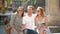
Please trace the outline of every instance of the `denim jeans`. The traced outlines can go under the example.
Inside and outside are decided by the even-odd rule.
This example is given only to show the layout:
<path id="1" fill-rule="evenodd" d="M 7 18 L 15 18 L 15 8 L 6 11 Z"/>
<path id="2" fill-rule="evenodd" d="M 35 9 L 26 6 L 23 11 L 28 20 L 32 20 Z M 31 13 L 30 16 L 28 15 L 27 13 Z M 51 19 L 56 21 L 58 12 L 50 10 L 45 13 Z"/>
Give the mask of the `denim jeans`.
<path id="1" fill-rule="evenodd" d="M 24 31 L 24 34 L 39 34 L 34 30 L 28 29 L 24 29 L 23 33 Z"/>

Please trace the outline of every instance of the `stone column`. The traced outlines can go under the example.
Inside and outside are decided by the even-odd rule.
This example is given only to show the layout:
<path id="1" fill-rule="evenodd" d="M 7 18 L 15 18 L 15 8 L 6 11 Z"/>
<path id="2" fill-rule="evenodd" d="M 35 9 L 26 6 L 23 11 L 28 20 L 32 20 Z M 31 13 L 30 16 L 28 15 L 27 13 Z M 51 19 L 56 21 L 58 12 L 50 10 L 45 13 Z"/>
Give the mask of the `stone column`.
<path id="1" fill-rule="evenodd" d="M 49 25 L 60 25 L 60 17 L 59 6 L 59 0 L 46 0 L 46 6 L 45 7 L 48 18 L 49 22 Z"/>

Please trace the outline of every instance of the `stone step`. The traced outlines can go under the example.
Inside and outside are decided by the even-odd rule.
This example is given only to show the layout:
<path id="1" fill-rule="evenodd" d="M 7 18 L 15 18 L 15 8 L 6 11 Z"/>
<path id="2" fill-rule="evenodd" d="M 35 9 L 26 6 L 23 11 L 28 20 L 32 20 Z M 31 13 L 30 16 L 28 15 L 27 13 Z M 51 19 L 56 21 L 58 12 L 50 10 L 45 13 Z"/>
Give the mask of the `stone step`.
<path id="1" fill-rule="evenodd" d="M 60 34 L 60 26 L 49 26 L 50 30 L 51 30 L 51 34 Z M 5 33 L 3 34 L 7 33 L 5 31 L 5 25 L 0 25 L 0 34 L 1 34 Z"/>
<path id="2" fill-rule="evenodd" d="M 60 34 L 60 33 L 50 33 L 53 34 Z"/>
<path id="3" fill-rule="evenodd" d="M 49 26 L 49 27 L 51 31 L 51 33 L 60 33 L 60 26 Z"/>

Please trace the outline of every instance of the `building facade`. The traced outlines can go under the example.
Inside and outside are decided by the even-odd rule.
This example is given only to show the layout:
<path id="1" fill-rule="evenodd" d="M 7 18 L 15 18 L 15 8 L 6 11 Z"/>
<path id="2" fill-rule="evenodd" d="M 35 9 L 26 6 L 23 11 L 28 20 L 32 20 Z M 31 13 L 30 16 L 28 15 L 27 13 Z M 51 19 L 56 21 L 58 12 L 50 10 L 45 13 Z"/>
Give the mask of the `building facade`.
<path id="1" fill-rule="evenodd" d="M 19 6 L 23 6 L 26 11 L 26 8 L 28 5 L 33 5 L 35 7 L 35 10 L 38 6 L 42 6 L 45 10 L 46 15 L 51 16 L 49 17 L 49 20 L 51 20 L 50 22 L 55 22 L 56 21 L 57 22 L 57 21 L 60 22 L 59 19 L 60 18 L 60 14 L 59 14 L 60 13 L 60 0 L 0 0 L 0 9 L 3 7 L 3 8 L 8 8 L 11 7 L 12 8 L 12 10 L 17 10 L 17 9 Z M 3 9 L 4 10 L 4 9 Z M 1 11 L 1 10 L 0 10 Z M 53 19 L 52 18 L 53 18 Z M 52 20 L 51 19 L 52 19 Z M 58 25 L 58 24 L 57 25 Z M 60 25 L 60 24 L 59 25 Z"/>

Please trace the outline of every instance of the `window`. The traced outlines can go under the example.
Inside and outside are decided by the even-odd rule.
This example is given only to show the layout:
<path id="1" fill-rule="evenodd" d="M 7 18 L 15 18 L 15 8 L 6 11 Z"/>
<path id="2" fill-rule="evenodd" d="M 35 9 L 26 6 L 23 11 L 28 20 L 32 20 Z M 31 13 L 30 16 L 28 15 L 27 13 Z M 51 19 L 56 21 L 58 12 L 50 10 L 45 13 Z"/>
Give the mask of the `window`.
<path id="1" fill-rule="evenodd" d="M 13 2 L 12 6 L 15 8 L 16 8 L 22 5 L 22 1 L 17 0 L 13 0 Z"/>
<path id="2" fill-rule="evenodd" d="M 41 6 L 45 8 L 45 0 L 37 0 L 37 3 L 35 5 L 36 9 L 38 6 Z"/>

